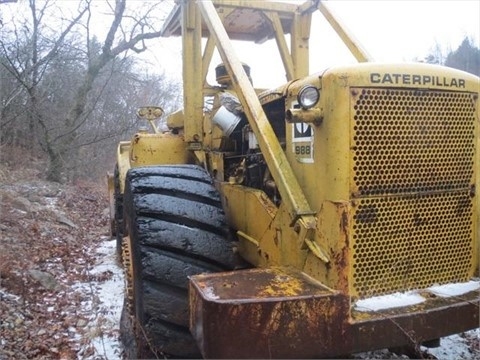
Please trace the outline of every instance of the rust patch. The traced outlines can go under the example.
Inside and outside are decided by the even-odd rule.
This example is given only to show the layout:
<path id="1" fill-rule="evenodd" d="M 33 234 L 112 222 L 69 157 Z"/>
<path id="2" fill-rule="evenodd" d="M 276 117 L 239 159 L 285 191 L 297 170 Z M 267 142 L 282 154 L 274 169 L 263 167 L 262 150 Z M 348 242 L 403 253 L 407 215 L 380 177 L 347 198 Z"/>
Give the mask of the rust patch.
<path id="1" fill-rule="evenodd" d="M 343 246 L 340 251 L 333 252 L 333 249 L 331 255 L 333 264 L 333 268 L 336 269 L 338 278 L 337 282 L 336 289 L 340 290 L 342 293 L 347 294 L 348 292 L 348 257 L 349 251 L 348 246 Z"/>
<path id="2" fill-rule="evenodd" d="M 340 219 L 340 231 L 342 235 L 344 235 L 348 245 L 349 222 L 348 211 L 348 203 L 342 202 L 334 202 L 333 204 L 335 207 Z"/>
<path id="3" fill-rule="evenodd" d="M 286 269 L 251 269 L 237 272 L 198 275 L 192 277 L 190 282 L 191 330 L 205 358 L 328 358 L 382 348 L 408 345 L 413 338 L 420 341 L 426 341 L 473 328 L 478 326 L 478 295 L 474 292 L 464 299 L 428 299 L 426 305 L 390 312 L 357 315 L 354 310 L 350 319 L 350 297 L 330 290 L 297 272 L 291 272 Z M 302 291 L 294 296 L 277 296 L 286 292 L 280 288 L 271 295 L 266 289 L 270 286 L 269 280 L 280 274 L 286 274 L 302 285 Z M 215 296 L 210 296 L 203 286 L 209 287 Z M 224 283 L 236 283 L 236 286 L 224 287 Z M 267 297 L 257 297 L 263 293 Z"/>
<path id="4" fill-rule="evenodd" d="M 340 215 L 340 235 L 344 240 L 344 245 L 333 254 L 332 256 L 334 267 L 338 273 L 337 289 L 346 294 L 348 293 L 348 269 L 349 263 L 348 259 L 349 253 L 349 224 L 348 209 L 346 204 L 342 203 L 338 204 L 335 204 Z"/>
<path id="5" fill-rule="evenodd" d="M 344 210 L 342 210 L 341 220 L 340 225 L 340 229 L 344 235 L 348 233 L 348 215 L 346 211 Z"/>
<path id="6" fill-rule="evenodd" d="M 192 319 L 191 330 L 197 340 L 205 358 L 291 358 L 324 356 L 331 350 L 345 345 L 347 329 L 348 299 L 328 289 L 297 272 L 293 273 L 284 269 L 254 269 L 234 273 L 200 275 L 192 278 L 191 287 L 192 300 L 191 305 L 196 307 L 192 313 L 197 314 L 197 319 Z M 224 293 L 224 288 L 217 289 L 215 283 L 223 283 L 228 279 L 237 281 L 239 285 L 234 291 Z M 202 288 L 206 284 L 213 288 L 216 295 L 223 294 L 215 300 L 205 294 Z M 296 285 L 285 288 L 282 282 Z"/>

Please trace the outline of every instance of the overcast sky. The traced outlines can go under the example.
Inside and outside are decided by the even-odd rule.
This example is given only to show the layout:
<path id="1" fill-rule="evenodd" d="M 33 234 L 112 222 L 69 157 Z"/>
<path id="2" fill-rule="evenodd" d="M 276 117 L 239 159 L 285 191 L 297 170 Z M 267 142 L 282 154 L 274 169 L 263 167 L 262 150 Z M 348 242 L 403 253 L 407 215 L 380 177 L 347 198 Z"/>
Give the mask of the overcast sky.
<path id="1" fill-rule="evenodd" d="M 476 47 L 480 49 L 480 0 L 323 0 L 354 35 L 375 60 L 386 62 L 406 62 L 416 60 L 421 60 L 434 51 L 435 46 L 439 46 L 445 54 L 457 48 L 466 36 L 471 37 Z M 321 71 L 328 67 L 355 62 L 355 60 L 319 12 L 313 16 L 310 44 L 311 53 L 310 66 L 310 73 Z M 273 39 L 266 47 L 249 43 L 241 43 L 238 52 L 240 60 L 250 65 L 255 86 L 265 88 L 280 85 L 285 81 L 284 71 Z M 164 70 L 176 78 L 181 79 L 181 38 L 164 38 L 149 42 L 149 49 L 143 56 L 151 60 L 151 71 Z M 68 7 L 76 8 L 78 2 L 73 0 L 60 0 L 58 3 Z M 16 11 L 19 3 L 3 5 L 2 10 Z M 101 14 L 101 6 L 105 6 L 105 1 L 93 0 L 96 10 Z M 137 6 L 144 1 L 136 0 L 128 0 L 127 4 Z M 221 60 L 217 55 L 212 62 L 214 68 Z M 100 17 L 96 17 L 98 26 L 106 21 Z M 302 4 L 305 0 L 285 0 L 287 1 Z M 209 82 L 214 83 L 213 75 L 209 75 Z M 167 0 L 168 4 L 173 7 L 173 0 Z M 9 17 L 5 11 L 4 17 L 4 21 Z M 105 36 L 98 34 L 101 39 Z M 153 2 L 159 0 L 147 0 Z"/>
<path id="2" fill-rule="evenodd" d="M 330 0 L 326 2 L 329 7 L 355 36 L 375 60 L 390 62 L 406 62 L 424 58 L 438 44 L 445 53 L 458 47 L 465 36 L 471 37 L 476 46 L 480 48 L 480 0 L 439 0 L 368 0 Z M 313 56 L 310 62 L 310 72 L 320 71 L 336 64 L 353 63 L 354 59 L 318 11 L 313 17 L 310 45 Z M 241 61 L 251 64 L 255 86 L 262 87 L 276 86 L 284 82 L 282 63 L 272 63 L 271 59 L 277 55 L 275 44 L 272 40 L 271 47 L 264 50 L 258 45 L 240 46 Z M 164 39 L 157 49 L 156 61 L 166 67 L 168 72 L 180 72 L 181 53 L 177 45 L 181 40 Z M 220 61 L 215 58 L 213 62 L 215 66 Z"/>
<path id="3" fill-rule="evenodd" d="M 378 60 L 408 60 L 425 55 L 436 42 L 446 48 L 456 48 L 466 35 L 474 38 L 475 43 L 479 46 L 480 21 L 480 0 L 452 1 L 443 0 L 437 1 L 431 0 L 423 1 L 405 0 L 399 1 L 387 0 L 385 1 L 328 1 L 330 6 L 353 32 L 372 53 Z"/>

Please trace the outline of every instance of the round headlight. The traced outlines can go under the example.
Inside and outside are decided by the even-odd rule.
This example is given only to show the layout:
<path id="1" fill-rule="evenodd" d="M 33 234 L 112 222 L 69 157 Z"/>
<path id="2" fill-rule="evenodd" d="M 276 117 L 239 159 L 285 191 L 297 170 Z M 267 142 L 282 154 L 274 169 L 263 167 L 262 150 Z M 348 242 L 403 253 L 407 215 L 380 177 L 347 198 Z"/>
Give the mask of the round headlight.
<path id="1" fill-rule="evenodd" d="M 316 105 L 319 99 L 320 95 L 318 89 L 313 86 L 305 86 L 299 91 L 297 99 L 301 107 L 305 109 L 308 109 Z"/>

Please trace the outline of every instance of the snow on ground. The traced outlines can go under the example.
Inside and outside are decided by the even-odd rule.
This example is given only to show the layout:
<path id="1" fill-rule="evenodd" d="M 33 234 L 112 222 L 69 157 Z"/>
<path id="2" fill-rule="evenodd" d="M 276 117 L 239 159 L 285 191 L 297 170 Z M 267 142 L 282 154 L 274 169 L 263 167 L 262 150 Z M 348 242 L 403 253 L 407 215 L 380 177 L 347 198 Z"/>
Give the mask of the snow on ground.
<path id="1" fill-rule="evenodd" d="M 442 338 L 440 347 L 436 348 L 428 349 L 429 353 L 434 355 L 437 359 L 451 360 L 461 359 L 464 360 L 476 360 L 480 359 L 480 349 L 478 345 L 480 337 L 480 328 L 458 335 L 454 335 L 444 338 Z M 474 349 L 470 343 L 474 343 L 476 341 L 477 349 Z"/>
<path id="2" fill-rule="evenodd" d="M 96 251 L 97 262 L 95 266 L 89 270 L 90 275 L 97 280 L 84 283 L 78 283 L 74 286 L 76 290 L 84 295 L 86 300 L 82 302 L 82 312 L 88 315 L 88 323 L 85 327 L 90 329 L 88 333 L 89 340 L 78 353 L 78 359 L 87 360 L 123 360 L 123 350 L 119 337 L 119 324 L 124 295 L 124 278 L 123 273 L 117 262 L 116 255 L 116 240 L 110 240 L 105 236 Z M 442 360 L 460 359 L 465 360 L 480 360 L 480 328 L 464 333 L 450 336 L 442 339 L 440 347 L 428 349 L 422 347 L 422 349 Z M 391 307 L 398 302 L 402 307 L 407 302 L 417 300 L 414 293 L 407 293 L 402 296 L 394 294 L 380 299 L 369 299 L 367 303 L 357 302 L 357 307 L 367 308 L 371 311 L 382 309 L 386 303 Z M 352 358 L 361 359 L 409 359 L 404 355 L 398 355 L 384 349 L 378 351 L 355 354 Z M 478 288 L 478 282 L 474 282 L 453 288 L 446 287 L 430 288 L 430 292 L 438 292 L 444 294 L 451 294 L 466 289 L 470 291 Z M 475 348 L 472 344 L 477 344 Z"/>
<path id="3" fill-rule="evenodd" d="M 89 314 L 88 319 L 88 323 L 86 326 L 89 330 L 87 334 L 89 342 L 78 353 L 78 359 L 86 360 L 90 359 L 101 360 L 101 359 L 110 360 L 122 359 L 123 348 L 119 339 L 119 322 L 123 304 L 124 294 L 124 278 L 122 269 L 118 265 L 116 257 L 116 240 L 109 240 L 106 236 L 96 251 L 97 260 L 96 264 L 89 272 L 92 277 L 98 280 L 85 283 L 79 283 L 74 286 L 77 291 L 85 294 L 85 301 L 82 302 L 82 312 Z"/>

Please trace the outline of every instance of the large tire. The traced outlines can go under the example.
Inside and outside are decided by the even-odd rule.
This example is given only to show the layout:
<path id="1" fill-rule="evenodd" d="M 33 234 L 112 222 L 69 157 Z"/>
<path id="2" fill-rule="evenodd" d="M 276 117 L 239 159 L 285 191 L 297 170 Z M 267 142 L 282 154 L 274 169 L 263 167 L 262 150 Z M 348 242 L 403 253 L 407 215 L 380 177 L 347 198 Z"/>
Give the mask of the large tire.
<path id="1" fill-rule="evenodd" d="M 188 276 L 206 272 L 217 272 L 234 269 L 238 263 L 234 251 L 234 243 L 228 239 L 228 228 L 219 195 L 213 185 L 210 177 L 201 167 L 190 165 L 177 165 L 139 168 L 133 169 L 128 172 L 124 197 L 124 207 L 129 235 L 133 278 L 133 315 L 135 326 L 135 344 L 138 357 L 166 356 L 198 358 L 200 354 L 195 342 L 189 331 Z M 152 353 L 144 352 L 149 347 Z"/>

